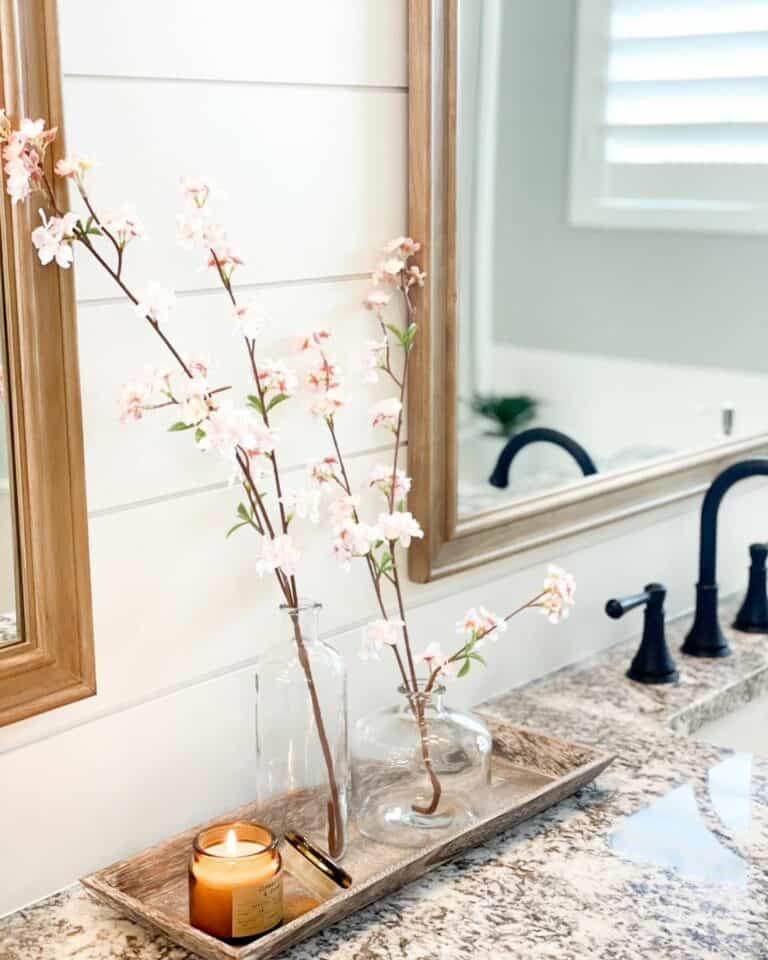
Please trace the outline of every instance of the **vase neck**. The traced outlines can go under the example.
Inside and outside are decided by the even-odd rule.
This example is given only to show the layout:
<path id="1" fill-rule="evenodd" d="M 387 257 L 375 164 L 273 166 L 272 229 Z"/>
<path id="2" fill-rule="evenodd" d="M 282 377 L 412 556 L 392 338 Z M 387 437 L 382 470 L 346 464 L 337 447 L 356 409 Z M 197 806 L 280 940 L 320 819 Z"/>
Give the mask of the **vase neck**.
<path id="1" fill-rule="evenodd" d="M 411 713 L 416 706 L 428 712 L 441 712 L 444 705 L 445 686 L 436 683 L 430 690 L 426 692 L 427 680 L 417 678 L 419 688 L 418 692 L 411 691 L 402 686 L 397 689 L 401 697 L 401 707 Z"/>
<path id="2" fill-rule="evenodd" d="M 296 640 L 297 630 L 305 644 L 313 644 L 319 641 L 319 615 L 322 608 L 321 604 L 310 601 L 300 601 L 297 606 L 281 605 L 280 609 L 283 615 L 283 625 L 287 627 L 290 640 Z"/>

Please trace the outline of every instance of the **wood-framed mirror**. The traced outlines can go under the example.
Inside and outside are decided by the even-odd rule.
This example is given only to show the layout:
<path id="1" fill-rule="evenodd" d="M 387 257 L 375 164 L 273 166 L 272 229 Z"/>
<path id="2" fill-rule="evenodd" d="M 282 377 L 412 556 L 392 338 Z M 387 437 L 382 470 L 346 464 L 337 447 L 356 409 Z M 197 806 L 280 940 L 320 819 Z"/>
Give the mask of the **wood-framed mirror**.
<path id="1" fill-rule="evenodd" d="M 768 271 L 764 270 L 768 216 L 764 149 L 742 134 L 753 104 L 738 77 L 722 65 L 738 61 L 738 52 L 699 42 L 670 4 L 645 4 L 630 0 L 410 0 L 409 100 L 410 234 L 425 242 L 423 265 L 431 277 L 418 302 L 420 332 L 410 371 L 409 454 L 413 480 L 412 509 L 425 528 L 425 538 L 410 549 L 410 574 L 424 582 L 698 495 L 725 464 L 768 449 L 763 398 L 768 381 Z"/>
<path id="2" fill-rule="evenodd" d="M 37 210 L 34 202 L 12 205 L 3 185 L 0 213 L 0 268 L 4 384 L 0 496 L 2 509 L 0 555 L 0 623 L 6 626 L 0 633 L 0 726 L 96 693 L 95 684 L 83 447 L 72 271 L 48 270 L 40 265 L 29 240 Z M 45 117 L 60 128 L 62 116 L 56 9 L 55 0 L 0 0 L 0 104 L 12 119 Z M 64 149 L 61 133 L 46 161 L 51 166 Z"/>

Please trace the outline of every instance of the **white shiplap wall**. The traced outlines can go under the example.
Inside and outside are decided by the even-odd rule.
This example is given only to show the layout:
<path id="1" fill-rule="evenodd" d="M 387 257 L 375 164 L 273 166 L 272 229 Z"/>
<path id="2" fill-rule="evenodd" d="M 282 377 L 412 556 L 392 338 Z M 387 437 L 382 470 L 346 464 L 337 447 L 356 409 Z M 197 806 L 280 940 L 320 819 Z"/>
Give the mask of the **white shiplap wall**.
<path id="1" fill-rule="evenodd" d="M 221 212 L 249 264 L 239 278 L 275 318 L 269 349 L 319 319 L 333 326 L 353 401 L 341 425 L 359 479 L 375 461 L 383 441 L 366 427 L 365 409 L 375 396 L 355 386 L 369 324 L 358 304 L 380 243 L 406 228 L 406 0 L 161 0 L 60 0 L 68 147 L 97 155 L 103 164 L 92 180 L 94 196 L 110 204 L 135 200 L 151 237 L 131 252 L 129 275 L 137 284 L 160 278 L 179 291 L 178 331 L 186 349 L 214 353 L 224 378 L 243 383 L 225 302 L 173 241 L 177 177 L 202 172 L 229 188 Z M 0 730 L 0 823 L 14 827 L 0 831 L 0 915 L 60 887 L 84 873 L 254 795 L 252 661 L 275 630 L 277 597 L 271 583 L 253 577 L 254 544 L 245 536 L 224 541 L 235 497 L 219 464 L 195 454 L 185 437 L 168 436 L 158 420 L 122 427 L 115 418 L 119 385 L 161 354 L 151 334 L 90 267 L 78 262 L 77 280 L 99 696 Z M 421 640 L 451 636 L 454 621 L 472 601 L 503 610 L 538 586 L 543 563 L 550 558 L 569 565 L 580 581 L 578 614 L 556 632 L 541 617 L 529 618 L 497 648 L 493 670 L 475 672 L 455 692 L 457 703 L 475 702 L 637 630 L 637 623 L 609 623 L 600 612 L 606 596 L 635 589 L 653 577 L 668 581 L 673 611 L 690 605 L 697 521 L 692 505 L 649 521 L 644 519 L 428 586 L 407 585 L 414 631 Z M 374 608 L 361 569 L 346 577 L 332 568 L 322 536 L 308 531 L 303 591 L 326 604 L 322 627 L 349 656 L 352 714 L 389 699 L 395 679 L 390 664 L 364 665 L 357 658 L 359 627 Z M 725 586 L 741 583 L 744 545 L 756 533 L 752 518 L 764 501 L 755 488 L 746 497 L 733 496 L 724 513 L 722 557 L 734 563 Z M 291 436 L 291 412 L 281 422 L 287 461 L 297 471 L 323 448 L 320 432 Z"/>

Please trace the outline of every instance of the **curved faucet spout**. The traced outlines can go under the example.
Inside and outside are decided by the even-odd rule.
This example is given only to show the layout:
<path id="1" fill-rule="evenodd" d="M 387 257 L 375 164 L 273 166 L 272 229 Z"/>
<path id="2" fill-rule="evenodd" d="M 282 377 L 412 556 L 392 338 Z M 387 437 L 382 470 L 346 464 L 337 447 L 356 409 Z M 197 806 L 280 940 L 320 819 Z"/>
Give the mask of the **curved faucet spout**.
<path id="1" fill-rule="evenodd" d="M 721 472 L 710 485 L 702 503 L 699 556 L 699 576 L 696 588 L 696 611 L 693 625 L 685 640 L 681 651 L 690 655 L 705 657 L 720 657 L 729 655 L 730 649 L 720 627 L 718 617 L 718 589 L 716 579 L 717 526 L 719 507 L 724 496 L 731 487 L 741 480 L 754 476 L 768 476 L 768 459 L 754 459 L 733 464 Z"/>
<path id="2" fill-rule="evenodd" d="M 506 488 L 509 484 L 509 474 L 512 462 L 522 448 L 532 443 L 541 442 L 547 442 L 560 447 L 571 455 L 581 470 L 584 476 L 594 475 L 598 472 L 593 460 L 584 448 L 576 441 L 565 433 L 550 428 L 538 427 L 524 430 L 510 438 L 500 454 L 495 467 L 489 479 L 492 485 L 499 488 Z"/>

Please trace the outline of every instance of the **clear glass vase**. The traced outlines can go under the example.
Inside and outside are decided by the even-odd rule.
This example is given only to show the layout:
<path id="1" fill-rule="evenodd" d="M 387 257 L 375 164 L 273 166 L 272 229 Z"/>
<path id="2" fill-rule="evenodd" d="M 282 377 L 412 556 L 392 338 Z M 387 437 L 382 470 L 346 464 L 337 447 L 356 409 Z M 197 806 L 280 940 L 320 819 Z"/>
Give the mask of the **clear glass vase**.
<path id="1" fill-rule="evenodd" d="M 482 809 L 490 783 L 491 734 L 483 722 L 476 716 L 449 708 L 444 703 L 444 686 L 435 686 L 431 691 L 414 693 L 399 687 L 400 703 L 371 713 L 356 722 L 353 741 L 353 779 L 358 828 L 370 839 L 403 847 L 419 847 L 438 840 L 472 823 Z"/>
<path id="2" fill-rule="evenodd" d="M 258 763 L 258 799 L 270 828 L 281 834 L 289 829 L 301 833 L 337 860 L 344 855 L 348 832 L 348 805 L 350 772 L 348 747 L 346 670 L 341 655 L 318 637 L 320 604 L 303 602 L 297 607 L 282 606 L 284 625 L 280 639 L 258 659 L 256 675 L 256 743 Z"/>

